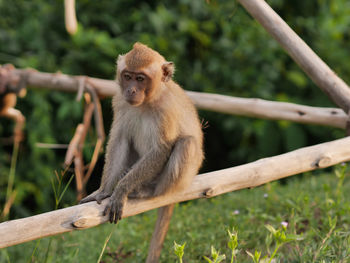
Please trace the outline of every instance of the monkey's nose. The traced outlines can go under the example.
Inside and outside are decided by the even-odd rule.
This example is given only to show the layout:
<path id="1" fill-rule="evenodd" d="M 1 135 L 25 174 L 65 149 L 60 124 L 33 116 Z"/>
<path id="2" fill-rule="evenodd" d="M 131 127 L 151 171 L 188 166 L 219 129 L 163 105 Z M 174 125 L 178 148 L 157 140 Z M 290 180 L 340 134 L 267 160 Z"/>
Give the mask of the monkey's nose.
<path id="1" fill-rule="evenodd" d="M 132 95 L 136 94 L 136 88 L 129 88 L 128 90 L 128 94 L 131 95 Z"/>

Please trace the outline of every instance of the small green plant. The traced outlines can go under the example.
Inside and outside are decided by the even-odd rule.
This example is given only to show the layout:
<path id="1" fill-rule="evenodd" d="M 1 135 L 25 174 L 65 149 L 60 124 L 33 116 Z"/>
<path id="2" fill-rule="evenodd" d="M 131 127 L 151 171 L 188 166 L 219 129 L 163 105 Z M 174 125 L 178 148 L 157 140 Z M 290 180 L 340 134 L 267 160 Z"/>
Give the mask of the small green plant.
<path id="1" fill-rule="evenodd" d="M 282 222 L 282 228 L 280 228 L 276 230 L 273 226 L 269 225 L 265 225 L 265 226 L 270 233 L 275 242 L 276 243 L 275 248 L 271 256 L 268 260 L 269 263 L 271 263 L 273 259 L 274 259 L 279 248 L 283 246 L 285 244 L 289 242 L 302 240 L 303 239 L 300 235 L 286 234 L 286 231 L 288 223 L 284 222 Z"/>
<path id="2" fill-rule="evenodd" d="M 229 262 L 233 263 L 235 258 L 236 258 L 236 254 L 238 253 L 238 250 L 236 249 L 238 245 L 238 235 L 237 230 L 236 232 L 233 226 L 232 231 L 228 230 L 227 229 L 229 237 L 228 247 L 230 248 L 231 252 L 231 261 Z"/>
<path id="3" fill-rule="evenodd" d="M 212 259 L 209 258 L 205 256 L 203 256 L 205 260 L 209 263 L 219 263 L 223 261 L 227 257 L 223 254 L 221 255 L 220 256 L 219 251 L 217 251 L 212 245 L 211 248 L 211 255 Z"/>
<path id="4" fill-rule="evenodd" d="M 59 176 L 57 171 L 55 171 L 55 177 L 53 178 L 51 178 L 51 183 L 54 194 L 55 200 L 55 210 L 58 209 L 59 204 L 61 201 L 73 178 L 74 178 L 74 174 L 72 174 L 72 175 L 67 183 L 63 189 L 62 190 L 63 184 L 63 179 L 65 175 L 67 170 L 63 170 L 62 172 L 61 170 L 61 175 Z"/>
<path id="5" fill-rule="evenodd" d="M 182 245 L 177 244 L 175 240 L 174 242 L 174 247 L 173 245 L 175 255 L 178 257 L 180 263 L 184 262 L 182 260 L 184 254 L 184 250 L 186 243 L 186 242 Z"/>
<path id="6" fill-rule="evenodd" d="M 256 250 L 255 249 L 254 255 L 248 251 L 245 252 L 253 259 L 254 263 L 258 263 L 260 262 L 261 252 Z"/>

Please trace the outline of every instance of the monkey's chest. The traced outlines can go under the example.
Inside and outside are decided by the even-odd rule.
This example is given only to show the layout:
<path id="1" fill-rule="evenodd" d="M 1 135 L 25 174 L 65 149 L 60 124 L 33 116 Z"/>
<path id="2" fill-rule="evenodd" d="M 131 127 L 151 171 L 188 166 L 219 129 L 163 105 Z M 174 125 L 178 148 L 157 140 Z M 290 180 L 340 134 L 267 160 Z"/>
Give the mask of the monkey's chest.
<path id="1" fill-rule="evenodd" d="M 128 129 L 125 130 L 127 136 L 129 140 L 133 145 L 138 154 L 141 156 L 149 152 L 152 148 L 156 147 L 159 143 L 159 131 L 156 124 L 153 119 L 146 116 L 141 117 L 143 118 L 136 118 L 129 120 L 129 124 Z"/>

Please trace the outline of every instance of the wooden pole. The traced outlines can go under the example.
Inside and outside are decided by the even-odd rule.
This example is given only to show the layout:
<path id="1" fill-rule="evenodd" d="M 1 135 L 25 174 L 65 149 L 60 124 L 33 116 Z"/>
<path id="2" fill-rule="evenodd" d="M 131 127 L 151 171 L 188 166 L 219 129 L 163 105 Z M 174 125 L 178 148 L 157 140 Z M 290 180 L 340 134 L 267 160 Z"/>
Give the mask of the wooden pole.
<path id="1" fill-rule="evenodd" d="M 349 114 L 350 106 L 350 90 L 346 83 L 335 74 L 311 49 L 287 24 L 264 0 L 238 0 L 253 17 L 276 39 L 287 52 L 304 71 L 337 105 L 343 109 L 346 114 Z"/>
<path id="2" fill-rule="evenodd" d="M 109 97 L 114 95 L 116 91 L 116 86 L 115 81 L 82 76 L 73 76 L 65 74 L 59 73 L 48 73 L 40 72 L 32 70 L 26 70 L 16 69 L 12 71 L 13 79 L 18 79 L 23 72 L 27 72 L 28 76 L 27 81 L 27 85 L 33 88 L 38 88 L 52 90 L 56 90 L 60 91 L 77 93 L 79 89 L 80 85 L 80 79 L 85 77 L 85 81 L 93 86 L 100 97 Z"/>
<path id="3" fill-rule="evenodd" d="M 274 120 L 287 120 L 301 123 L 310 124 L 330 126 L 345 129 L 348 117 L 341 109 L 334 108 L 316 107 L 307 106 L 283 102 L 276 102 L 253 98 L 242 98 L 229 96 L 188 91 L 187 93 L 197 107 L 201 109 L 230 114 Z"/>
<path id="4" fill-rule="evenodd" d="M 290 103 L 269 101 L 260 99 L 250 98 L 240 98 L 214 94 L 187 91 L 187 93 L 199 109 L 215 111 L 231 114 L 275 120 L 286 120 L 303 123 L 330 126 L 345 129 L 347 120 L 347 117 L 342 110 L 335 108 L 327 108 L 306 106 Z M 28 77 L 27 84 L 34 88 L 42 88 L 52 90 L 57 90 L 69 92 L 78 92 L 79 88 L 79 79 L 83 76 L 71 76 L 59 73 L 45 73 L 33 71 L 28 71 Z M 92 85 L 100 97 L 109 97 L 114 95 L 117 87 L 115 81 L 84 77 L 86 81 Z M 18 78 L 24 70 L 15 69 L 12 73 L 14 78 Z"/>
<path id="5" fill-rule="evenodd" d="M 65 13 L 65 23 L 66 29 L 69 34 L 74 35 L 77 31 L 77 27 L 78 29 L 77 23 L 75 7 L 75 0 L 66 0 L 64 1 Z"/>
<path id="6" fill-rule="evenodd" d="M 285 154 L 263 159 L 247 164 L 235 167 L 208 173 L 197 176 L 189 187 L 182 191 L 151 199 L 129 200 L 125 206 L 123 214 L 123 218 L 131 216 L 153 209 L 180 202 L 204 197 L 208 198 L 244 188 L 255 187 L 285 177 L 320 168 L 328 167 L 338 163 L 345 162 L 350 160 L 350 136 L 342 139 L 313 146 L 302 148 Z M 95 202 L 86 203 L 26 218 L 8 221 L 0 224 L 0 248 L 14 245 L 39 238 L 63 233 L 78 229 L 90 228 L 108 221 L 108 216 L 103 217 L 102 213 L 109 199 L 105 199 L 100 206 Z"/>

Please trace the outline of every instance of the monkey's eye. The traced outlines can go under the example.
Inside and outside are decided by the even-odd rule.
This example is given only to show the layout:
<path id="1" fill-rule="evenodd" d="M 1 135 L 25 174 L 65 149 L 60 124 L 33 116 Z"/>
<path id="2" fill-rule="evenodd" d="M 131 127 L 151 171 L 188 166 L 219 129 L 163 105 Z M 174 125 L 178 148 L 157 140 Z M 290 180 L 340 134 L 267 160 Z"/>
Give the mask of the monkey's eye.
<path id="1" fill-rule="evenodd" d="M 145 78 L 142 76 L 137 76 L 136 79 L 139 83 L 140 82 L 144 81 Z"/>
<path id="2" fill-rule="evenodd" d="M 124 73 L 124 78 L 127 80 L 131 80 L 131 75 L 126 73 L 125 75 Z"/>

